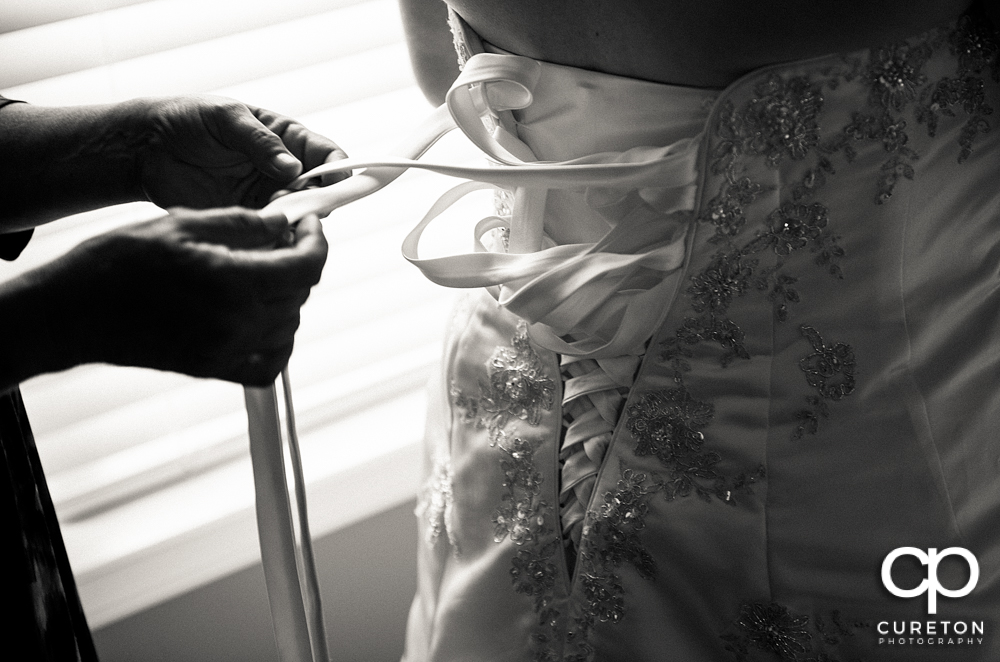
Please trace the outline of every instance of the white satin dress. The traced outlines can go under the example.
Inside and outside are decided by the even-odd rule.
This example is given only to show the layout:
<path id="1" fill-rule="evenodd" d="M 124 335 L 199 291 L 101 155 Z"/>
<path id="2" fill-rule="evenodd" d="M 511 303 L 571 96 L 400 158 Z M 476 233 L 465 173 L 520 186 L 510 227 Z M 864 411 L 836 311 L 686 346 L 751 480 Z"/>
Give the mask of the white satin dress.
<path id="1" fill-rule="evenodd" d="M 520 58 L 486 47 L 456 18 L 456 35 L 466 70 L 449 99 L 460 125 L 510 179 L 497 196 L 497 213 L 479 225 L 477 253 L 422 261 L 414 233 L 403 252 L 430 277 L 449 286 L 486 288 L 468 297 L 454 317 L 428 419 L 425 488 L 420 499 L 419 589 L 411 610 L 405 661 L 697 661 L 1000 660 L 1000 131 L 993 130 L 1000 107 L 1000 48 L 992 27 L 971 13 L 953 24 L 880 48 L 766 67 L 717 92 L 651 83 Z M 885 557 L 899 547 L 969 550 L 980 572 L 971 593 L 957 598 L 938 596 L 936 613 L 928 614 L 927 593 L 909 599 L 891 594 L 880 573 Z M 970 563 L 952 555 L 936 571 L 944 587 L 969 585 Z M 910 557 L 893 565 L 892 581 L 901 588 L 916 587 L 929 571 Z M 897 622 L 921 622 L 920 636 L 892 632 Z"/>

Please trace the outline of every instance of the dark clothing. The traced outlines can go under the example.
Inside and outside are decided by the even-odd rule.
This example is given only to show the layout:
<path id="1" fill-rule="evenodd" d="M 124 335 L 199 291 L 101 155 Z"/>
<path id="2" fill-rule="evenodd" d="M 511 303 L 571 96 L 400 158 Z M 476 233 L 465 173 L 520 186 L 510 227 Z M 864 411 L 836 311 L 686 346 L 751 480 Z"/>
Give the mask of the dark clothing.
<path id="1" fill-rule="evenodd" d="M 0 396 L 0 514 L 0 558 L 5 559 L 3 599 L 7 616 L 0 619 L 0 633 L 6 651 L 22 651 L 20 659 L 42 662 L 96 662 L 97 656 L 80 602 L 60 531 L 19 390 L 15 388 Z"/>
<path id="2" fill-rule="evenodd" d="M 33 229 L 6 234 L 0 234 L 0 259 L 11 261 L 16 258 L 27 244 L 33 233 Z M 18 101 L 7 99 L 0 95 L 0 108 L 13 103 L 19 103 Z"/>
<path id="3" fill-rule="evenodd" d="M 16 652 L 17 659 L 35 662 L 96 662 L 97 656 L 80 602 L 55 513 L 19 389 L 15 387 L 0 394 L 0 548 L 4 566 L 1 576 L 0 594 L 6 616 L 0 618 L 0 637 L 5 651 Z M 0 235 L 0 258 L 11 260 L 18 256 L 31 237 L 31 230 Z M 0 107 L 13 102 L 0 97 Z M 4 351 L 18 351 L 15 347 Z"/>

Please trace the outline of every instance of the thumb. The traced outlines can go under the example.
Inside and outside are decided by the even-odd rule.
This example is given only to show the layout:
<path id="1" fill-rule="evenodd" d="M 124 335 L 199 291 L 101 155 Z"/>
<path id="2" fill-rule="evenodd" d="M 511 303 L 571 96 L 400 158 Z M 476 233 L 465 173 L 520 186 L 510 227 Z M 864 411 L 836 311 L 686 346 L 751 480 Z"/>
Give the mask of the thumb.
<path id="1" fill-rule="evenodd" d="M 232 207 L 223 209 L 193 210 L 182 208 L 173 208 L 168 211 L 181 230 L 193 241 L 223 245 L 229 248 L 240 249 L 270 247 L 282 242 L 289 229 L 288 221 L 283 214 L 272 212 L 265 214 L 242 207 Z"/>
<path id="2" fill-rule="evenodd" d="M 303 165 L 286 147 L 279 136 L 269 129 L 245 106 L 241 106 L 239 111 L 235 115 L 227 114 L 221 118 L 220 133 L 226 146 L 242 153 L 252 162 L 257 169 L 269 177 L 283 183 L 287 183 L 299 175 L 303 169 Z"/>

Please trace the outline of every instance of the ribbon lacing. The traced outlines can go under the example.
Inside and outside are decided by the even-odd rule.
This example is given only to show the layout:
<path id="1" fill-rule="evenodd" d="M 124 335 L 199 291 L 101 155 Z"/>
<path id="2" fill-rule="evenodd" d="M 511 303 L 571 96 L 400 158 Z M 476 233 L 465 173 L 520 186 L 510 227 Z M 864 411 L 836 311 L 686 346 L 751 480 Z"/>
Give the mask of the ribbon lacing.
<path id="1" fill-rule="evenodd" d="M 538 345 L 561 355 L 565 372 L 564 411 L 572 418 L 562 442 L 562 526 L 569 539 L 578 542 L 585 509 L 628 388 L 632 385 L 646 342 L 663 320 L 675 292 L 685 254 L 687 233 L 695 200 L 699 135 L 661 147 L 639 147 L 619 152 L 604 152 L 564 161 L 540 161 L 519 138 L 512 111 L 530 106 L 541 65 L 528 57 L 482 52 L 471 57 L 447 95 L 446 103 L 427 125 L 427 136 L 403 150 L 418 156 L 445 131 L 456 126 L 490 159 L 486 167 L 472 167 L 420 162 L 412 158 L 387 158 L 370 161 L 348 159 L 324 165 L 301 176 L 298 183 L 328 172 L 368 168 L 337 186 L 363 188 L 366 177 L 380 187 L 410 166 L 470 180 L 446 192 L 403 241 L 402 254 L 432 281 L 453 288 L 486 288 L 502 307 L 528 322 L 529 337 Z M 475 225 L 473 253 L 422 259 L 418 246 L 425 229 L 442 213 L 470 192 L 497 186 L 514 193 L 510 217 L 488 216 Z M 588 205 L 606 220 L 611 230 L 595 242 L 557 245 L 544 233 L 546 196 L 550 189 L 579 189 Z M 506 253 L 487 250 L 485 236 L 498 228 L 510 234 Z"/>
<path id="2" fill-rule="evenodd" d="M 662 147 L 641 147 L 618 153 L 604 153 L 548 165 L 553 172 L 536 173 L 539 163 L 528 147 L 516 137 L 516 125 L 509 111 L 529 106 L 539 64 L 532 60 L 512 55 L 478 54 L 469 59 L 446 100 L 456 123 L 499 169 L 512 172 L 513 203 L 510 218 L 488 217 L 479 223 L 475 237 L 478 253 L 422 261 L 416 250 L 423 228 L 452 202 L 450 195 L 432 209 L 404 243 L 404 255 L 431 279 L 453 287 L 487 287 L 501 306 L 529 322 L 530 337 L 538 344 L 562 355 L 564 418 L 567 423 L 561 447 L 560 518 L 565 540 L 578 547 L 588 503 L 627 393 L 632 384 L 647 341 L 666 315 L 684 256 L 686 233 L 696 191 L 697 137 Z M 551 246 L 544 232 L 545 195 L 550 188 L 584 188 L 585 202 L 607 220 L 612 229 L 595 243 Z M 509 231 L 508 253 L 488 253 L 482 236 L 497 227 Z"/>

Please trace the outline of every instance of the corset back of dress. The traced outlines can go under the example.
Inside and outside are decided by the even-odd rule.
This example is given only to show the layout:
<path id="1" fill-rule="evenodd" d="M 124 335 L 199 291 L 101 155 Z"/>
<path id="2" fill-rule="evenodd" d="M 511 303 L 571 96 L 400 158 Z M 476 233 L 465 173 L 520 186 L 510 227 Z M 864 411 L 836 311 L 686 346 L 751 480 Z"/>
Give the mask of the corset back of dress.
<path id="1" fill-rule="evenodd" d="M 666 142 L 699 136 L 696 186 L 685 225 L 683 265 L 666 277 L 676 279 L 629 388 L 613 388 L 621 402 L 564 379 L 556 355 L 533 340 L 527 324 L 488 296 L 471 298 L 456 315 L 428 425 L 426 490 L 421 499 L 420 589 L 411 614 L 408 660 L 869 660 L 992 660 L 1000 657 L 1000 542 L 996 431 L 1000 426 L 1000 287 L 1000 189 L 996 184 L 1000 133 L 988 130 L 1000 105 L 1000 50 L 992 27 L 971 15 L 903 43 L 760 69 L 717 93 L 669 90 L 686 112 Z M 568 92 L 542 77 L 534 103 L 505 119 L 539 158 L 565 160 L 588 150 L 635 148 L 589 136 L 577 152 L 576 133 L 616 133 L 615 117 L 654 116 L 670 103 L 644 91 L 649 83 L 619 79 L 608 104 L 580 111 L 591 89 Z M 620 415 L 607 433 L 581 511 L 574 569 L 563 555 L 560 483 L 566 484 L 563 421 L 578 393 L 592 394 L 593 411 L 618 408 Z M 879 572 L 884 558 L 896 548 L 966 548 L 978 559 L 979 581 L 967 597 L 941 600 L 932 615 L 925 600 L 893 597 Z M 574 211 L 614 195 L 567 191 L 549 197 L 545 221 L 549 237 L 591 242 L 587 229 L 566 230 Z M 965 622 L 964 633 L 930 643 L 894 632 L 894 623 Z M 942 585 L 963 586 L 968 566 L 944 564 L 939 568 Z M 900 566 L 894 576 L 898 586 L 916 586 L 927 569 Z M 585 82 L 604 75 L 580 71 L 571 77 Z M 609 361 L 609 374 L 629 372 Z"/>

